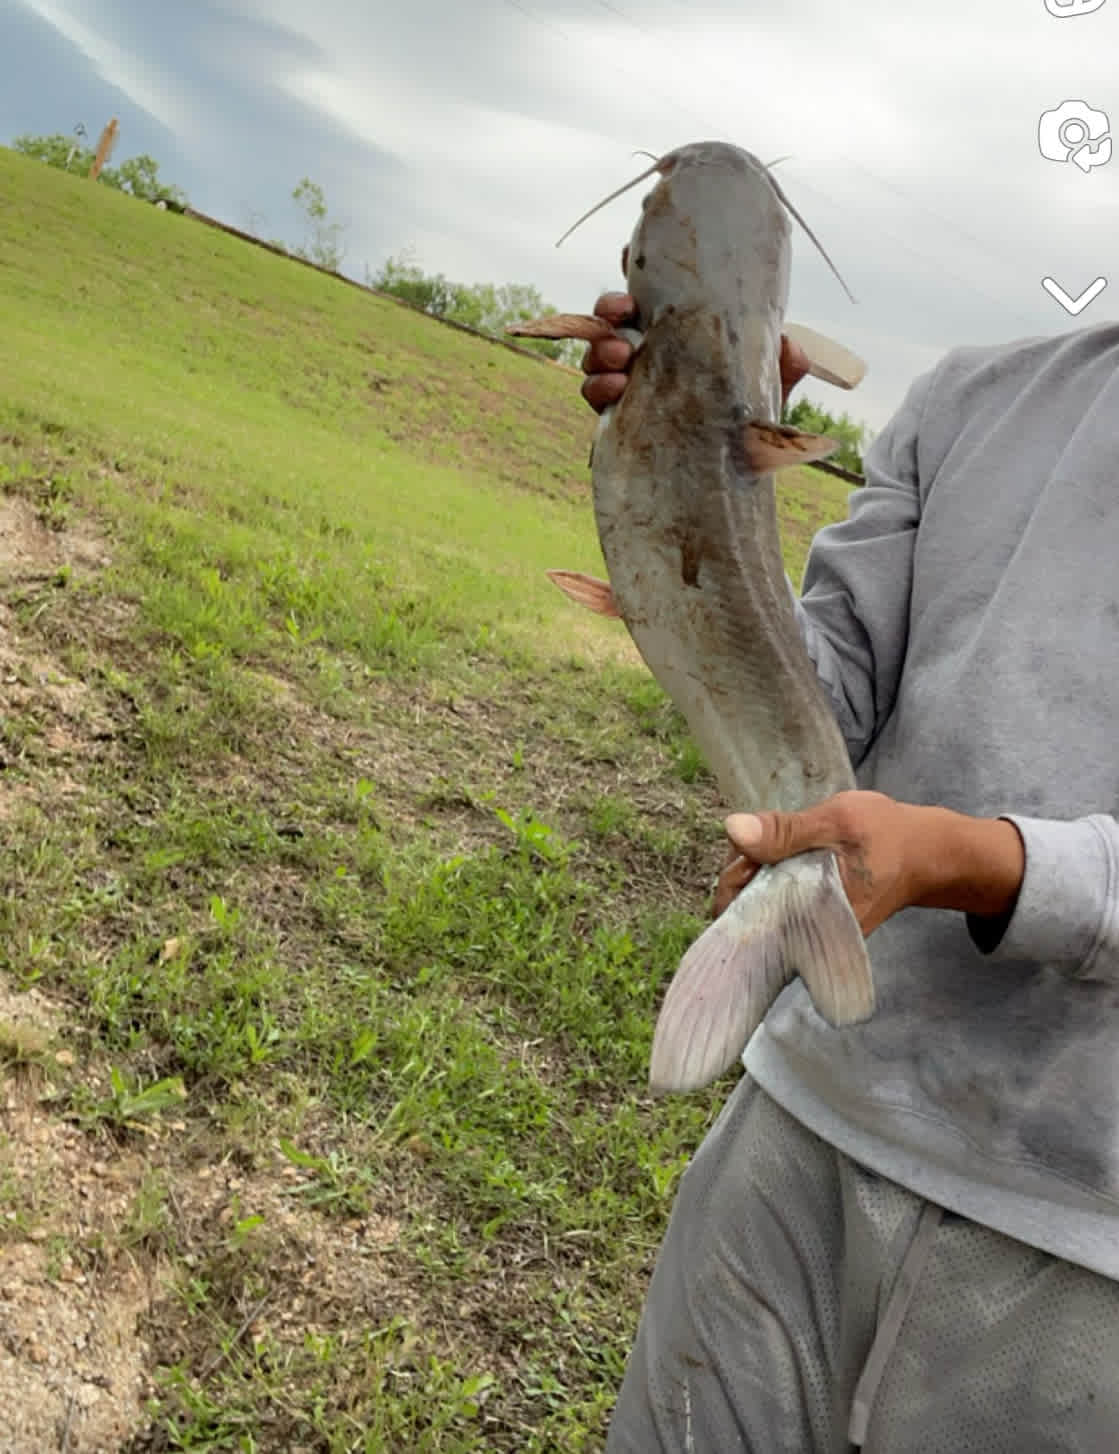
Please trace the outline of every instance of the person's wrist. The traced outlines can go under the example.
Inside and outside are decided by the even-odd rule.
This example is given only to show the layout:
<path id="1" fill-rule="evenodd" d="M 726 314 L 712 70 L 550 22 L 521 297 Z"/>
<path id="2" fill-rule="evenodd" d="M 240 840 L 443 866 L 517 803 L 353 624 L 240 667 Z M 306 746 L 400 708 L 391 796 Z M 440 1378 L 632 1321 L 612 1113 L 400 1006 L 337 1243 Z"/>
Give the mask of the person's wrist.
<path id="1" fill-rule="evenodd" d="M 910 902 L 923 907 L 947 908 L 980 917 L 1003 917 L 1013 912 L 1021 886 L 1025 865 L 1025 849 L 1015 824 L 1006 820 L 970 817 L 944 808 L 916 807 L 910 809 L 916 816 L 911 819 L 909 854 L 913 884 Z"/>

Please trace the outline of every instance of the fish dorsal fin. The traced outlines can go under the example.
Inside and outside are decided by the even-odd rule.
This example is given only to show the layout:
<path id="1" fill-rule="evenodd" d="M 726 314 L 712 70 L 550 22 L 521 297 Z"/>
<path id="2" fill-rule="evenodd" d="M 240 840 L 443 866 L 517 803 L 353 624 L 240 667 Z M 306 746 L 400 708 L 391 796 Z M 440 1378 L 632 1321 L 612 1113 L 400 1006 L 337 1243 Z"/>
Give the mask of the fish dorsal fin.
<path id="1" fill-rule="evenodd" d="M 827 437 L 801 431 L 791 427 L 763 421 L 753 421 L 746 426 L 746 457 L 748 467 L 752 473 L 762 474 L 796 465 L 803 465 L 825 457 L 839 448 L 839 442 Z"/>
<path id="2" fill-rule="evenodd" d="M 621 615 L 609 583 L 584 573 L 562 570 L 547 570 L 546 575 L 563 593 L 573 600 L 600 615 L 620 619 Z"/>
<path id="3" fill-rule="evenodd" d="M 782 328 L 786 338 L 800 346 L 809 359 L 809 374 L 842 389 L 853 389 L 861 382 L 867 371 L 867 365 L 862 359 L 839 343 L 812 329 L 800 324 L 788 323 Z"/>

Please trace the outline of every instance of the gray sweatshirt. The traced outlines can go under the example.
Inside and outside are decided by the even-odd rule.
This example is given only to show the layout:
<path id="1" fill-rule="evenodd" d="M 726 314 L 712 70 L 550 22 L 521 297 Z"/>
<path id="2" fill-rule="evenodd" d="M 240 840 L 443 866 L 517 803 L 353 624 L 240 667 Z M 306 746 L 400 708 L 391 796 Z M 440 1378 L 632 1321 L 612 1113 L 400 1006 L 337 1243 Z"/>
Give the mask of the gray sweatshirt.
<path id="1" fill-rule="evenodd" d="M 889 920 L 868 939 L 880 1005 L 872 1021 L 837 1032 L 819 1019 L 799 979 L 784 991 L 743 1055 L 751 1075 L 798 1119 L 855 1160 L 947 1208 L 1119 1280 L 1119 822 L 1119 527 L 1119 323 L 1058 337 L 955 351 L 912 387 L 897 415 L 866 454 L 867 484 L 852 496 L 849 520 L 820 531 L 809 559 L 799 612 L 805 639 L 849 745 L 859 784 L 911 802 L 1012 819 L 1026 842 L 1025 877 L 1014 914 L 1001 925 L 942 910 L 908 909 Z"/>

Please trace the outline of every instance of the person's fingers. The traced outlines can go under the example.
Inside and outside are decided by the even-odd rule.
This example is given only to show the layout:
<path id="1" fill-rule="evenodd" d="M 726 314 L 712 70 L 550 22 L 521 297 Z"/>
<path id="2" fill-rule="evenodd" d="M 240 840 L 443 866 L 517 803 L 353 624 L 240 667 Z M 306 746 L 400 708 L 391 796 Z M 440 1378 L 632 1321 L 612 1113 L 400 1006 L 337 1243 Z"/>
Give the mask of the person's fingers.
<path id="1" fill-rule="evenodd" d="M 584 399 L 596 412 L 600 412 L 607 407 L 618 402 L 625 390 L 629 377 L 623 373 L 596 373 L 588 376 L 582 385 L 581 392 Z"/>
<path id="2" fill-rule="evenodd" d="M 595 315 L 602 318 L 615 326 L 619 326 L 633 319 L 636 314 L 636 304 L 634 298 L 627 293 L 606 292 L 597 299 L 593 310 Z"/>
<path id="3" fill-rule="evenodd" d="M 810 363 L 808 355 L 800 345 L 782 336 L 779 366 L 783 396 L 786 400 L 791 390 L 809 373 Z"/>
<path id="4" fill-rule="evenodd" d="M 590 344 L 584 354 L 582 365 L 583 371 L 589 374 L 600 373 L 621 373 L 627 368 L 633 353 L 632 345 L 625 339 L 614 337 L 600 340 Z"/>
<path id="5" fill-rule="evenodd" d="M 713 908 L 714 917 L 718 917 L 750 881 L 757 871 L 757 865 L 742 856 L 735 856 L 722 871 L 716 883 Z"/>

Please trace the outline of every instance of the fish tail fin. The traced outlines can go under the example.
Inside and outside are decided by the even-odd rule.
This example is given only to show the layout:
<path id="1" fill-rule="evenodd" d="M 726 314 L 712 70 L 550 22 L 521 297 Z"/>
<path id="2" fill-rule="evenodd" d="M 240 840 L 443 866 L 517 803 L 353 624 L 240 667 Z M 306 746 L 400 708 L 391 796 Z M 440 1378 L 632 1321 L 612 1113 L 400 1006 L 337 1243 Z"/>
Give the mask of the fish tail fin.
<path id="1" fill-rule="evenodd" d="M 760 870 L 724 913 L 707 928 L 685 954 L 668 989 L 655 1029 L 650 1068 L 650 1088 L 657 1092 L 680 1092 L 701 1088 L 733 1065 L 783 987 L 799 972 L 820 1015 L 836 1027 L 858 1022 L 872 1015 L 875 1002 L 873 979 L 862 933 L 849 902 L 833 852 L 813 851 Z"/>

